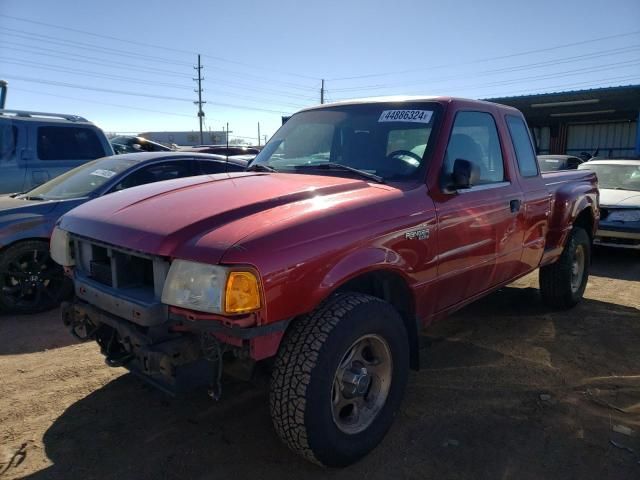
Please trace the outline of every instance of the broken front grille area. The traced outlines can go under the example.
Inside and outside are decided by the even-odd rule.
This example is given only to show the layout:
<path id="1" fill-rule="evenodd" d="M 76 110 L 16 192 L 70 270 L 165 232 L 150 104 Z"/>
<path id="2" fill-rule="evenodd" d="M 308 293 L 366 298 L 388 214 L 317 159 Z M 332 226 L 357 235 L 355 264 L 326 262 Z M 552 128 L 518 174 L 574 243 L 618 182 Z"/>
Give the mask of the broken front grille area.
<path id="1" fill-rule="evenodd" d="M 81 276 L 105 286 L 115 294 L 134 300 L 146 303 L 155 303 L 160 301 L 165 280 L 170 265 L 168 261 L 160 257 L 153 256 L 140 252 L 129 250 L 81 237 L 73 237 L 76 262 L 76 273 Z"/>

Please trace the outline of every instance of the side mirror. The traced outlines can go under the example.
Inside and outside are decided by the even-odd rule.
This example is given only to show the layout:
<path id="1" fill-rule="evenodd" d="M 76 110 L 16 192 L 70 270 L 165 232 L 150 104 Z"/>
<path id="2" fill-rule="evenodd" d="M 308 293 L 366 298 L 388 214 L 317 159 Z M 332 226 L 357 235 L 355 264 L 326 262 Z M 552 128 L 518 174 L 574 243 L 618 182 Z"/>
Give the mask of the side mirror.
<path id="1" fill-rule="evenodd" d="M 468 160 L 458 158 L 455 160 L 452 175 L 452 188 L 456 190 L 461 189 L 467 189 L 472 187 L 479 180 L 480 174 L 479 167 Z"/>

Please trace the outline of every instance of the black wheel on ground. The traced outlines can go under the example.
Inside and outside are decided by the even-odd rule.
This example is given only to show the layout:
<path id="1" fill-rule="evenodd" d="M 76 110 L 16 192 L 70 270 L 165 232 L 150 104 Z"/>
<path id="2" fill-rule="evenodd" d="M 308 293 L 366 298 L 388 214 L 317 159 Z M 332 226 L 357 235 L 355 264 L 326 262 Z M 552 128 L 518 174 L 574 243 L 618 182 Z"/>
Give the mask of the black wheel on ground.
<path id="1" fill-rule="evenodd" d="M 591 239 L 585 230 L 579 227 L 574 227 L 570 234 L 565 247 L 559 259 L 554 263 L 540 268 L 539 282 L 542 299 L 548 305 L 555 308 L 565 309 L 573 307 L 582 299 L 587 283 L 589 274 L 591 253 Z"/>
<path id="2" fill-rule="evenodd" d="M 0 253 L 0 309 L 14 313 L 28 314 L 47 310 L 55 307 L 64 299 L 70 296 L 73 291 L 73 286 L 71 280 L 65 276 L 62 268 L 50 258 L 48 242 L 39 240 L 30 240 L 17 243 L 7 248 Z"/>
<path id="3" fill-rule="evenodd" d="M 270 410 L 275 429 L 282 440 L 295 452 L 314 463 L 331 467 L 347 466 L 361 458 L 378 445 L 390 427 L 403 397 L 409 371 L 409 346 L 407 333 L 400 315 L 390 304 L 372 296 L 356 293 L 345 293 L 333 296 L 310 314 L 299 319 L 291 325 L 284 338 L 273 368 L 270 390 Z"/>

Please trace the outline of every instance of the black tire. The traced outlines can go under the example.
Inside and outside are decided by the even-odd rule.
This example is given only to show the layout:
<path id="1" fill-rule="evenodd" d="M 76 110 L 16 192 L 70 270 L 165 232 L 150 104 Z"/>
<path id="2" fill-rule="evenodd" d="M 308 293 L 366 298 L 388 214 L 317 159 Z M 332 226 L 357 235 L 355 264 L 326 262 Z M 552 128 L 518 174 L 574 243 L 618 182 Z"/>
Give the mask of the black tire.
<path id="1" fill-rule="evenodd" d="M 48 242 L 40 240 L 29 240 L 17 243 L 0 252 L 0 310 L 13 313 L 26 314 L 44 311 L 58 306 L 60 302 L 71 295 L 73 291 L 72 281 L 64 275 L 63 269 L 50 258 Z"/>
<path id="2" fill-rule="evenodd" d="M 390 304 L 372 296 L 356 293 L 345 293 L 333 296 L 310 314 L 299 319 L 291 325 L 286 334 L 275 361 L 270 388 L 270 410 L 275 429 L 281 439 L 295 452 L 312 462 L 326 467 L 342 467 L 359 460 L 379 444 L 390 427 L 402 401 L 409 371 L 409 346 L 407 333 L 400 315 Z M 346 353 L 353 350 L 355 344 L 365 337 L 384 340 L 389 348 L 384 351 L 391 357 L 384 403 L 380 405 L 370 417 L 370 422 L 362 431 L 347 433 L 337 425 L 341 422 L 335 418 L 333 397 L 338 368 L 343 366 Z M 376 380 L 372 380 L 370 385 L 375 385 Z"/>
<path id="3" fill-rule="evenodd" d="M 553 308 L 566 309 L 573 307 L 582 299 L 587 283 L 589 274 L 591 254 L 591 239 L 585 230 L 579 227 L 574 227 L 570 234 L 565 247 L 559 259 L 554 263 L 540 268 L 539 280 L 541 296 L 544 302 Z M 574 262 L 576 261 L 577 253 L 582 248 L 583 264 L 582 274 L 578 276 L 574 275 Z"/>

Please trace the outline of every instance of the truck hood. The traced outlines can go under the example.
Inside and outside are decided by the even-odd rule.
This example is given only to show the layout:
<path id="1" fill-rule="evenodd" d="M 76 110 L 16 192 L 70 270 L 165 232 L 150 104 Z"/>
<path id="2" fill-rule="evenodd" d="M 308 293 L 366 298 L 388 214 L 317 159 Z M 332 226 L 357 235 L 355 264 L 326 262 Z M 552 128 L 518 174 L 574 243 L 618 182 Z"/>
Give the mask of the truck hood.
<path id="1" fill-rule="evenodd" d="M 640 192 L 628 190 L 600 189 L 600 205 L 604 207 L 640 207 Z"/>
<path id="2" fill-rule="evenodd" d="M 110 194 L 75 208 L 61 218 L 59 227 L 72 233 L 118 246 L 151 254 L 217 263 L 227 249 L 244 237 L 258 229 L 295 215 L 302 210 L 309 210 L 309 201 L 321 199 L 324 203 L 339 202 L 340 196 L 367 196 L 383 194 L 385 186 L 380 189 L 361 180 L 326 176 L 248 172 L 192 177 L 155 183 Z M 278 213 L 269 215 L 264 212 L 278 209 Z"/>

